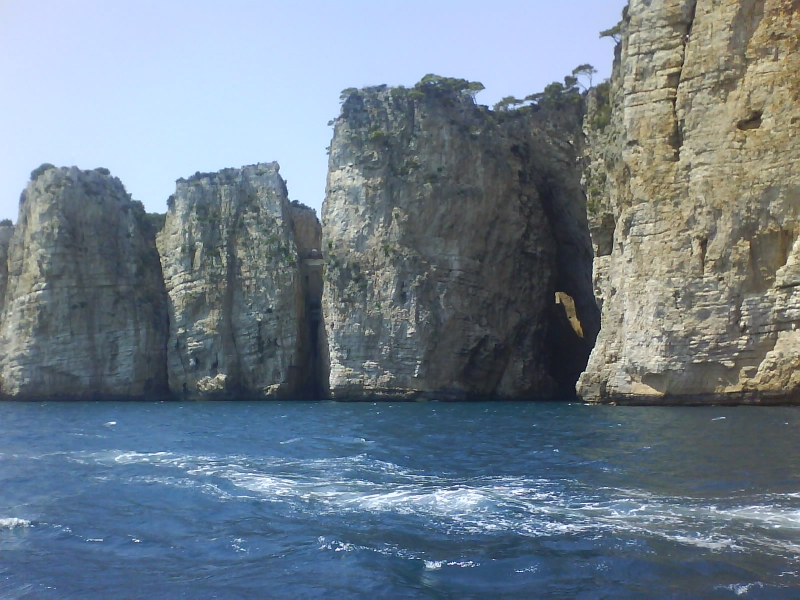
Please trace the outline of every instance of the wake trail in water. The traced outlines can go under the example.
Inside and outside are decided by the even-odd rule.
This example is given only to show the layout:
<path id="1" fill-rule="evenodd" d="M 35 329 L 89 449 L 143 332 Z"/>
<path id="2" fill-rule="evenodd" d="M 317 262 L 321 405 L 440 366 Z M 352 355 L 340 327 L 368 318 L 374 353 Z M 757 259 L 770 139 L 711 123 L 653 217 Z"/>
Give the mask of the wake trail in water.
<path id="1" fill-rule="evenodd" d="M 150 466 L 153 471 L 134 478 L 161 485 L 197 489 L 224 502 L 246 499 L 275 503 L 312 515 L 392 515 L 417 519 L 408 526 L 432 528 L 450 535 L 488 535 L 510 533 L 525 537 L 596 536 L 656 537 L 676 543 L 716 551 L 748 552 L 756 550 L 791 559 L 799 553 L 800 516 L 797 493 L 777 494 L 751 498 L 743 506 L 727 498 L 714 504 L 685 497 L 659 496 L 637 490 L 613 488 L 592 489 L 576 481 L 512 476 L 462 478 L 426 474 L 362 454 L 338 458 L 310 459 L 270 458 L 254 459 L 243 456 L 186 455 L 167 452 L 144 453 L 116 451 L 75 456 L 75 460 L 122 466 Z"/>

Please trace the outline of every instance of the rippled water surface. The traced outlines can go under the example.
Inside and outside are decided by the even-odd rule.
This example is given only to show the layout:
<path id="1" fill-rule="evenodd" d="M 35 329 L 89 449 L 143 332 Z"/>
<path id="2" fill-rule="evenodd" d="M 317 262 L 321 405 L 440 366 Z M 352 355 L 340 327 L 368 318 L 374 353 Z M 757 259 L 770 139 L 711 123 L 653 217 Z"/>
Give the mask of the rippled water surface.
<path id="1" fill-rule="evenodd" d="M 344 404 L 326 403 L 0 404 L 0 598 L 377 598 L 800 598 L 800 410 L 789 408 L 659 408 L 591 407 L 575 404 Z"/>

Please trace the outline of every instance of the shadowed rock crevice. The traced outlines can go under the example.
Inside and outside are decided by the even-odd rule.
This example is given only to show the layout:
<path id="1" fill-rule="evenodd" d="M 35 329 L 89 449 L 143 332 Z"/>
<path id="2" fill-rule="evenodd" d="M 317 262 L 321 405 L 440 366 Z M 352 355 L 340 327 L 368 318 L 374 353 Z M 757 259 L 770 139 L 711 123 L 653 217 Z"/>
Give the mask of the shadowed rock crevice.
<path id="1" fill-rule="evenodd" d="M 558 176 L 551 175 L 543 179 L 538 185 L 543 203 L 556 243 L 556 255 L 555 302 L 550 308 L 550 327 L 548 331 L 547 345 L 550 350 L 548 357 L 548 368 L 559 389 L 559 397 L 574 397 L 576 381 L 585 368 L 596 338 L 600 330 L 600 312 L 595 297 L 592 279 L 593 252 L 586 214 L 586 200 L 580 185 L 581 178 L 580 165 L 576 162 L 574 166 L 563 165 Z M 537 163 L 546 165 L 548 159 L 542 156 Z"/>
<path id="2" fill-rule="evenodd" d="M 546 356 L 548 370 L 558 386 L 558 396 L 562 398 L 571 398 L 575 396 L 575 384 L 585 368 L 593 345 L 594 339 L 587 338 L 584 333 L 582 324 L 578 316 L 574 300 L 570 295 L 563 292 L 556 292 L 555 301 L 551 307 L 546 346 L 550 353 Z"/>
<path id="3" fill-rule="evenodd" d="M 674 150 L 673 160 L 680 161 L 685 134 L 685 121 L 678 116 L 678 103 L 679 87 L 683 77 L 683 70 L 686 59 L 687 47 L 691 38 L 697 7 L 697 0 L 692 0 L 680 8 L 682 17 L 674 26 L 676 33 L 681 37 L 678 46 L 678 51 L 680 55 L 680 61 L 677 65 L 666 70 L 666 88 L 670 90 L 669 95 L 671 103 L 673 126 L 667 140 L 668 145 Z"/>
<path id="4" fill-rule="evenodd" d="M 590 352 L 600 328 L 600 314 L 593 290 L 592 273 L 593 250 L 588 225 L 585 195 L 581 186 L 581 163 L 574 158 L 582 151 L 583 134 L 580 130 L 580 117 L 576 116 L 558 123 L 561 129 L 562 153 L 555 153 L 542 146 L 534 159 L 537 176 L 537 186 L 556 244 L 556 272 L 554 302 L 550 307 L 550 318 L 546 343 L 548 371 L 557 384 L 559 398 L 569 398 L 575 396 L 575 383 L 586 366 Z M 533 138 L 541 144 L 544 136 Z"/>
<path id="5" fill-rule="evenodd" d="M 761 127 L 763 114 L 761 111 L 751 111 L 747 117 L 738 121 L 737 124 L 737 128 L 740 130 L 746 130 L 757 129 Z"/>
<path id="6" fill-rule="evenodd" d="M 298 345 L 297 354 L 293 368 L 293 397 L 300 399 L 322 399 L 328 396 L 328 369 L 325 330 L 322 309 L 323 277 L 324 261 L 321 254 L 322 232 L 320 224 L 313 209 L 293 201 L 291 208 L 292 223 L 298 258 L 300 283 L 300 292 L 298 300 Z"/>
<path id="7" fill-rule="evenodd" d="M 221 304 L 219 308 L 222 314 L 222 320 L 220 329 L 223 355 L 229 357 L 224 388 L 224 392 L 229 395 L 236 396 L 242 395 L 248 388 L 248 383 L 244 379 L 241 357 L 238 352 L 236 336 L 232 326 L 234 319 L 235 294 L 237 290 L 237 282 L 242 275 L 237 255 L 237 247 L 236 240 L 238 235 L 228 235 L 225 244 L 225 280 L 224 291 L 221 297 Z M 236 204 L 233 209 L 231 217 L 231 230 L 238 234 L 241 227 L 241 218 L 242 204 Z M 216 366 L 212 364 L 211 369 L 218 371 L 219 360 L 215 359 Z M 261 335 L 257 340 L 262 341 Z"/>

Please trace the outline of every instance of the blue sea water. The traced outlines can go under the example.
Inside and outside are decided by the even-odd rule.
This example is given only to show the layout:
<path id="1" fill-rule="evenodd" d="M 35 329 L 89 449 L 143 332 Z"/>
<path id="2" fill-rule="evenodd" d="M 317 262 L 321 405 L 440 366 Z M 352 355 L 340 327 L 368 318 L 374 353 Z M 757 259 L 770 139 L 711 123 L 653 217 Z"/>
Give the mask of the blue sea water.
<path id="1" fill-rule="evenodd" d="M 0 403 L 0 598 L 800 598 L 800 410 L 792 408 L 664 408 L 598 407 L 557 403 L 375 404 L 245 402 L 234 403 Z"/>

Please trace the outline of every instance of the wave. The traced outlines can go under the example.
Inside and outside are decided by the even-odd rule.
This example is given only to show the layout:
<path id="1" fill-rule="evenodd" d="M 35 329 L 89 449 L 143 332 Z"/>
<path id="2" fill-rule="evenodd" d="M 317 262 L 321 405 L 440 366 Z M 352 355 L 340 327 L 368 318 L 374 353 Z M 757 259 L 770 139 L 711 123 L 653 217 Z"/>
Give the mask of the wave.
<path id="1" fill-rule="evenodd" d="M 751 590 L 764 588 L 766 586 L 761 582 L 752 582 L 754 583 L 742 584 L 735 584 L 720 586 L 716 586 L 716 589 L 722 590 L 726 590 L 732 592 L 737 596 L 747 595 Z"/>
<path id="2" fill-rule="evenodd" d="M 593 489 L 576 481 L 513 476 L 463 478 L 428 474 L 362 454 L 340 458 L 306 459 L 197 455 L 163 452 L 147 453 L 116 451 L 76 457 L 82 461 L 95 461 L 108 465 L 148 465 L 156 469 L 172 469 L 169 473 L 138 475 L 134 479 L 167 486 L 192 487 L 226 502 L 243 498 L 288 505 L 293 509 L 316 514 L 393 514 L 400 517 L 419 518 L 420 525 L 457 535 L 510 533 L 522 536 L 537 537 L 568 535 L 618 535 L 657 537 L 675 543 L 713 551 L 744 552 L 759 550 L 783 556 L 796 556 L 800 551 L 796 532 L 800 527 L 799 493 L 776 494 L 748 498 L 745 505 L 734 499 L 711 502 L 680 496 L 660 496 L 637 490 L 614 488 Z"/>
<path id="3" fill-rule="evenodd" d="M 379 547 L 374 547 L 366 545 L 346 542 L 333 538 L 329 539 L 321 535 L 317 540 L 320 544 L 319 549 L 336 553 L 342 552 L 346 553 L 362 551 L 372 552 L 381 555 L 401 558 L 405 560 L 418 561 L 423 562 L 425 570 L 438 570 L 445 566 L 451 567 L 468 568 L 480 567 L 481 563 L 470 560 L 441 560 L 426 558 L 425 553 L 418 553 L 391 545 L 386 545 Z"/>
<path id="4" fill-rule="evenodd" d="M 0 530 L 9 530 L 19 528 L 27 528 L 31 526 L 31 522 L 28 520 L 19 518 L 15 518 L 0 518 Z"/>

